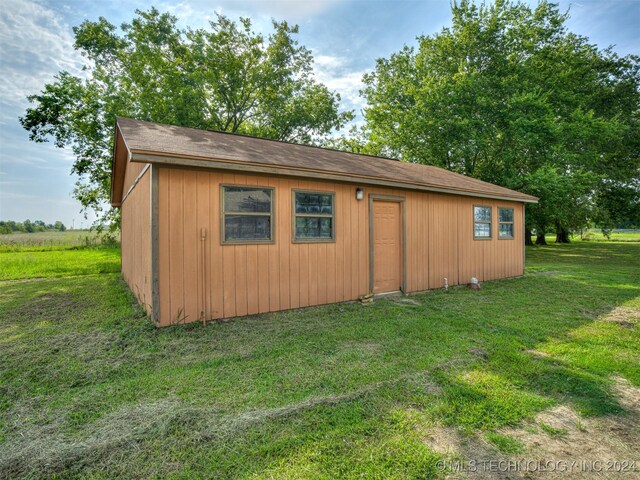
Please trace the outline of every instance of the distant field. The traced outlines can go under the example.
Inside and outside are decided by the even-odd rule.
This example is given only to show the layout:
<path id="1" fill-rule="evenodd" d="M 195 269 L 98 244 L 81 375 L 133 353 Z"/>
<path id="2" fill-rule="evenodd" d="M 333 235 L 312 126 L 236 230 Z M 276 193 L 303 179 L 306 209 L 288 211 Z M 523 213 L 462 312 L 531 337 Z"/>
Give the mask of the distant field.
<path id="1" fill-rule="evenodd" d="M 118 245 L 105 241 L 94 232 L 86 230 L 76 230 L 63 232 L 16 233 L 7 235 L 0 235 L 0 280 L 7 280 L 46 277 L 52 277 L 108 273 L 116 273 L 120 271 L 120 250 Z"/>
<path id="2" fill-rule="evenodd" d="M 47 232 L 25 233 L 16 233 L 0 235 L 0 252 L 13 251 L 32 251 L 55 250 L 70 248 L 100 246 L 104 244 L 105 240 L 98 235 L 95 231 L 87 230 L 69 230 L 64 232 L 51 231 Z"/>

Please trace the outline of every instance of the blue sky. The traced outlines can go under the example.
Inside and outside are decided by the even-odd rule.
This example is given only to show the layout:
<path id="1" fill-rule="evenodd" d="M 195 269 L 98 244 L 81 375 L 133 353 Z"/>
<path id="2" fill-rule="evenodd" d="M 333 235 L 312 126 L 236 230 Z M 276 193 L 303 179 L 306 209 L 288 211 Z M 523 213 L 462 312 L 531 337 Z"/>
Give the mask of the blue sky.
<path id="1" fill-rule="evenodd" d="M 49 144 L 37 144 L 28 141 L 27 132 L 22 129 L 17 120 L 27 106 L 26 95 L 36 92 L 60 70 L 79 73 L 83 61 L 73 49 L 72 27 L 87 19 L 103 16 L 116 25 L 131 19 L 135 9 L 147 9 L 152 5 L 177 15 L 183 26 L 202 26 L 218 12 L 234 17 L 249 16 L 258 30 L 269 31 L 271 18 L 285 19 L 300 26 L 299 42 L 313 50 L 317 77 L 343 98 L 343 107 L 360 111 L 364 105 L 358 95 L 362 75 L 373 67 L 376 58 L 387 56 L 407 44 L 414 44 L 417 35 L 434 33 L 450 23 L 449 0 L 187 0 L 179 2 L 164 1 L 149 3 L 135 0 L 129 1 L 96 2 L 91 0 L 60 1 L 0 0 L 0 220 L 42 219 L 48 223 L 60 219 L 70 226 L 74 220 L 76 227 L 90 224 L 79 212 L 81 206 L 71 197 L 75 179 L 69 174 L 73 158 L 71 151 L 58 149 Z M 570 28 L 602 47 L 614 44 L 616 52 L 640 54 L 640 0 L 619 0 L 603 1 L 582 0 L 577 2 L 560 2 L 563 9 L 571 8 Z"/>

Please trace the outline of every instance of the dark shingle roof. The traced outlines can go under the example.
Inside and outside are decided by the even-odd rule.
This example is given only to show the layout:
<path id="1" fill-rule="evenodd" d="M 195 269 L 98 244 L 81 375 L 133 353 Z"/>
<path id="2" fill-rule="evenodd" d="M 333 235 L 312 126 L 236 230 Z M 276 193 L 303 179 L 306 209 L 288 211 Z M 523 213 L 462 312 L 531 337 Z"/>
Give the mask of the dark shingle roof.
<path id="1" fill-rule="evenodd" d="M 238 171 L 256 171 L 261 166 L 282 169 L 282 173 L 289 175 L 299 172 L 300 176 L 326 175 L 322 178 L 385 185 L 410 189 L 440 191 L 529 202 L 538 201 L 535 197 L 433 166 L 409 163 L 386 158 L 364 155 L 221 132 L 209 131 L 166 125 L 118 117 L 117 124 L 133 161 L 154 162 L 154 158 L 163 163 L 176 163 L 175 158 L 186 158 L 198 160 L 198 165 L 215 167 L 228 162 L 238 165 Z"/>

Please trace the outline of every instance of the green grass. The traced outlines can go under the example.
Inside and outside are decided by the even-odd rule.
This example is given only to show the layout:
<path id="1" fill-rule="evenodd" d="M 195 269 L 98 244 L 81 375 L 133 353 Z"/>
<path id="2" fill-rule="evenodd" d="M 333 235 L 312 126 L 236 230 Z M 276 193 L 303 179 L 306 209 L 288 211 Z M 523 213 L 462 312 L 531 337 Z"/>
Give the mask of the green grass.
<path id="1" fill-rule="evenodd" d="M 13 280 L 46 277 L 56 277 L 108 273 L 116 273 L 120 271 L 120 252 L 117 245 L 100 237 L 93 231 L 77 231 L 25 233 L 17 233 L 5 235 L 0 235 L 0 280 Z"/>
<path id="2" fill-rule="evenodd" d="M 120 272 L 120 256 L 118 248 L 106 248 L 52 250 L 39 252 L 28 251 L 10 252 L 0 252 L 0 280 L 5 280 L 44 277 L 53 277 Z"/>
<path id="3" fill-rule="evenodd" d="M 546 433 L 550 436 L 554 438 L 561 438 L 565 437 L 567 433 L 566 429 L 554 427 L 543 422 L 540 422 L 540 428 Z"/>
<path id="4" fill-rule="evenodd" d="M 582 233 L 582 235 L 578 234 L 574 235 L 572 242 L 579 242 L 583 241 L 588 242 L 640 242 L 640 230 L 631 230 L 613 231 L 608 238 L 602 234 L 601 230 L 596 229 L 592 229 Z M 545 236 L 547 242 L 550 243 L 555 242 L 555 234 L 549 234 Z M 535 237 L 533 239 L 535 242 Z"/>
<path id="5" fill-rule="evenodd" d="M 487 440 L 498 448 L 502 452 L 508 454 L 518 454 L 522 453 L 524 449 L 524 445 L 519 441 L 509 436 L 494 432 L 487 432 L 485 436 Z"/>
<path id="6" fill-rule="evenodd" d="M 417 306 L 388 299 L 368 305 L 342 304 L 237 319 L 227 322 L 156 329 L 135 302 L 117 273 L 90 274 L 103 262 L 117 266 L 117 255 L 107 249 L 69 251 L 70 257 L 43 258 L 22 268 L 10 266 L 10 278 L 46 276 L 48 262 L 72 276 L 1 281 L 0 291 L 0 476 L 123 478 L 432 478 L 445 475 L 435 467 L 442 455 L 430 448 L 428 439 L 433 426 L 453 427 L 469 435 L 484 436 L 499 453 L 518 454 L 523 445 L 498 430 L 530 422 L 540 410 L 566 403 L 585 416 L 626 415 L 612 390 L 612 375 L 621 375 L 635 385 L 640 386 L 640 329 L 635 321 L 609 321 L 640 309 L 640 243 L 580 242 L 527 249 L 527 274 L 524 278 L 486 283 L 479 293 L 463 288 L 412 295 Z M 24 252 L 0 254 L 0 266 L 21 264 Z M 72 255 L 90 254 L 83 262 Z M 111 258 L 97 260 L 107 250 Z"/>
<path id="7" fill-rule="evenodd" d="M 610 239 L 604 236 L 601 231 L 597 230 L 591 230 L 582 236 L 585 241 L 601 241 L 609 242 L 607 241 L 620 242 L 640 242 L 640 230 L 636 230 L 614 231 L 610 234 Z"/>

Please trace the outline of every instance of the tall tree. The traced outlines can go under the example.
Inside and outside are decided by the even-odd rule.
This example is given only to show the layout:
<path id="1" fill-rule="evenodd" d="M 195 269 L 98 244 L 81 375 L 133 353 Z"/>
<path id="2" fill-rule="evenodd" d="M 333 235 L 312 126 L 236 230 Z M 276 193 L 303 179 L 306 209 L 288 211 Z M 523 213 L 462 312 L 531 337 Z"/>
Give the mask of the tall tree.
<path id="1" fill-rule="evenodd" d="M 612 184 L 633 185 L 640 172 L 640 59 L 632 55 L 620 57 L 610 49 L 600 50 L 584 37 L 569 32 L 565 24 L 569 13 L 561 13 L 557 5 L 543 1 L 533 8 L 523 3 L 499 0 L 492 4 L 479 6 L 465 0 L 452 6 L 452 26 L 434 35 L 419 37 L 417 48 L 406 47 L 387 58 L 379 59 L 373 72 L 365 76 L 363 94 L 368 103 L 365 112 L 370 148 L 404 160 L 435 165 L 529 193 L 542 195 L 540 205 L 531 209 L 528 225 L 542 232 L 553 227 L 559 234 L 557 240 L 566 241 L 568 232 L 589 218 L 595 218 L 596 205 L 602 197 L 598 192 Z M 545 178 L 563 191 L 550 190 L 540 183 Z"/>
<path id="2" fill-rule="evenodd" d="M 74 28 L 75 46 L 87 59 L 85 76 L 79 77 L 63 71 L 39 93 L 28 98 L 34 104 L 20 120 L 34 142 L 43 142 L 52 139 L 58 147 L 71 147 L 76 157 L 71 171 L 79 176 L 74 193 L 85 208 L 102 212 L 101 223 L 110 220 L 112 225 L 117 224 L 117 212 L 104 207 L 109 195 L 113 130 L 116 115 L 189 127 L 244 133 L 307 144 L 342 127 L 353 118 L 352 112 L 339 112 L 339 96 L 314 79 L 311 52 L 294 39 L 299 27 L 273 21 L 273 32 L 266 37 L 253 30 L 249 19 L 241 18 L 238 23 L 220 15 L 205 29 L 180 29 L 174 16 L 153 9 L 136 12 L 135 18 L 118 29 L 104 18 L 94 21 L 86 21 Z"/>

